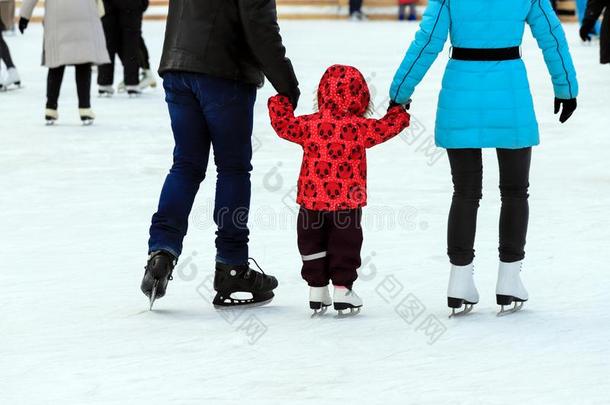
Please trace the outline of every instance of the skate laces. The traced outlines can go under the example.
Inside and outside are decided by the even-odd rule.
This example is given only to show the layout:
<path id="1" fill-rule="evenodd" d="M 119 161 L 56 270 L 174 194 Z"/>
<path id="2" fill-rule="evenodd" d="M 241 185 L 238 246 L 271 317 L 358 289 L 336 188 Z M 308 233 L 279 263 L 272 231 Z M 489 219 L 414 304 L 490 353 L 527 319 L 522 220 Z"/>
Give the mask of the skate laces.
<path id="1" fill-rule="evenodd" d="M 263 288 L 263 285 L 267 276 L 266 274 L 255 259 L 249 256 L 248 260 L 251 260 L 260 271 L 260 273 L 253 269 L 251 269 L 248 265 L 247 278 L 251 272 L 254 272 L 256 279 L 255 284 L 256 284 L 258 288 Z"/>

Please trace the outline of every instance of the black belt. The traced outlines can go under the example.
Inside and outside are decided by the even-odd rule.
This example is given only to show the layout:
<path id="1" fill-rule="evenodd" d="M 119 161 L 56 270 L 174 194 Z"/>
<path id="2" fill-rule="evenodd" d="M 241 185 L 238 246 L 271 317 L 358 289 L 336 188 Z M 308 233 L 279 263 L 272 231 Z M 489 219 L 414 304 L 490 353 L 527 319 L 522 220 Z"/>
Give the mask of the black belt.
<path id="1" fill-rule="evenodd" d="M 468 61 L 499 61 L 521 59 L 520 47 L 501 48 L 452 48 L 451 57 L 452 59 Z"/>

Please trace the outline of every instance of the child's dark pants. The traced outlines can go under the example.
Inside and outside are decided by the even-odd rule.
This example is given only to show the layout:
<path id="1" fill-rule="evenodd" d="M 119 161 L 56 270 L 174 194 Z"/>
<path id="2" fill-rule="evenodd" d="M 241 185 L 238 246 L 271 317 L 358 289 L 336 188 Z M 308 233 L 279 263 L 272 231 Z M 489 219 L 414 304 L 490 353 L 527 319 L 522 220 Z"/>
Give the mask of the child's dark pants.
<path id="1" fill-rule="evenodd" d="M 361 258 L 360 254 L 363 240 L 363 235 L 361 225 L 362 209 L 356 209 L 331 212 L 316 211 L 300 208 L 297 224 L 298 246 L 303 261 L 302 276 L 311 287 L 322 287 L 328 285 L 331 279 L 334 285 L 351 288 L 353 283 L 357 278 L 357 270 L 361 264 Z"/>

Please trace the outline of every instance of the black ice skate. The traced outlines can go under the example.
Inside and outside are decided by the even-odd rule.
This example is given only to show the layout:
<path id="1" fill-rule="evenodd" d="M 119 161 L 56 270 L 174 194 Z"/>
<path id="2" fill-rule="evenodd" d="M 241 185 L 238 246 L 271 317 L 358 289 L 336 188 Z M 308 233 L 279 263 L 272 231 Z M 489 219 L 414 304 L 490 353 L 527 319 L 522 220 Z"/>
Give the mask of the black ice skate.
<path id="1" fill-rule="evenodd" d="M 271 302 L 274 296 L 273 290 L 278 286 L 278 282 L 276 278 L 265 274 L 255 260 L 251 259 L 256 265 L 259 268 L 260 272 L 249 267 L 249 265 L 228 265 L 221 263 L 216 263 L 216 268 L 214 282 L 214 288 L 217 293 L 213 301 L 213 305 L 219 309 L 231 307 L 261 306 Z M 249 295 L 246 297 L 241 294 Z"/>
<path id="2" fill-rule="evenodd" d="M 156 299 L 161 298 L 165 295 L 167 286 L 169 281 L 172 280 L 172 272 L 176 264 L 176 258 L 168 252 L 162 251 L 157 251 L 150 254 L 145 270 L 145 274 L 141 286 L 142 291 L 150 300 L 150 310 L 151 310 Z"/>

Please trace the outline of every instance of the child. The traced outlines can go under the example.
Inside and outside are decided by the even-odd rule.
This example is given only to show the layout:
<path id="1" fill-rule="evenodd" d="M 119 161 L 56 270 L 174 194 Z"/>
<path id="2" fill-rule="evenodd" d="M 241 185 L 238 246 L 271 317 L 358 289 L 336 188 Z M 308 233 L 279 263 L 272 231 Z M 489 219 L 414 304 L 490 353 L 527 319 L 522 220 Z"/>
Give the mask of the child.
<path id="1" fill-rule="evenodd" d="M 417 18 L 416 6 L 419 0 L 399 0 L 399 20 L 415 21 Z M 406 12 L 407 6 L 409 9 L 409 13 L 407 16 Z"/>
<path id="2" fill-rule="evenodd" d="M 273 96 L 268 102 L 272 126 L 280 137 L 299 144 L 304 148 L 304 154 L 298 185 L 297 203 L 301 206 L 297 222 L 298 246 L 303 262 L 302 275 L 310 287 L 310 308 L 323 313 L 332 303 L 328 288 L 329 280 L 334 284 L 334 308 L 340 312 L 349 308 L 351 312 L 362 306 L 362 300 L 352 291 L 352 286 L 357 277 L 357 270 L 361 264 L 360 251 L 362 243 L 361 210 L 366 204 L 366 149 L 388 140 L 397 135 L 409 125 L 410 117 L 403 107 L 398 105 L 391 106 L 386 116 L 379 120 L 364 118 L 370 103 L 370 94 L 364 78 L 355 67 L 335 65 L 327 69 L 322 78 L 317 92 L 318 112 L 310 115 L 295 117 L 293 108 L 288 98 L 282 95 Z"/>

